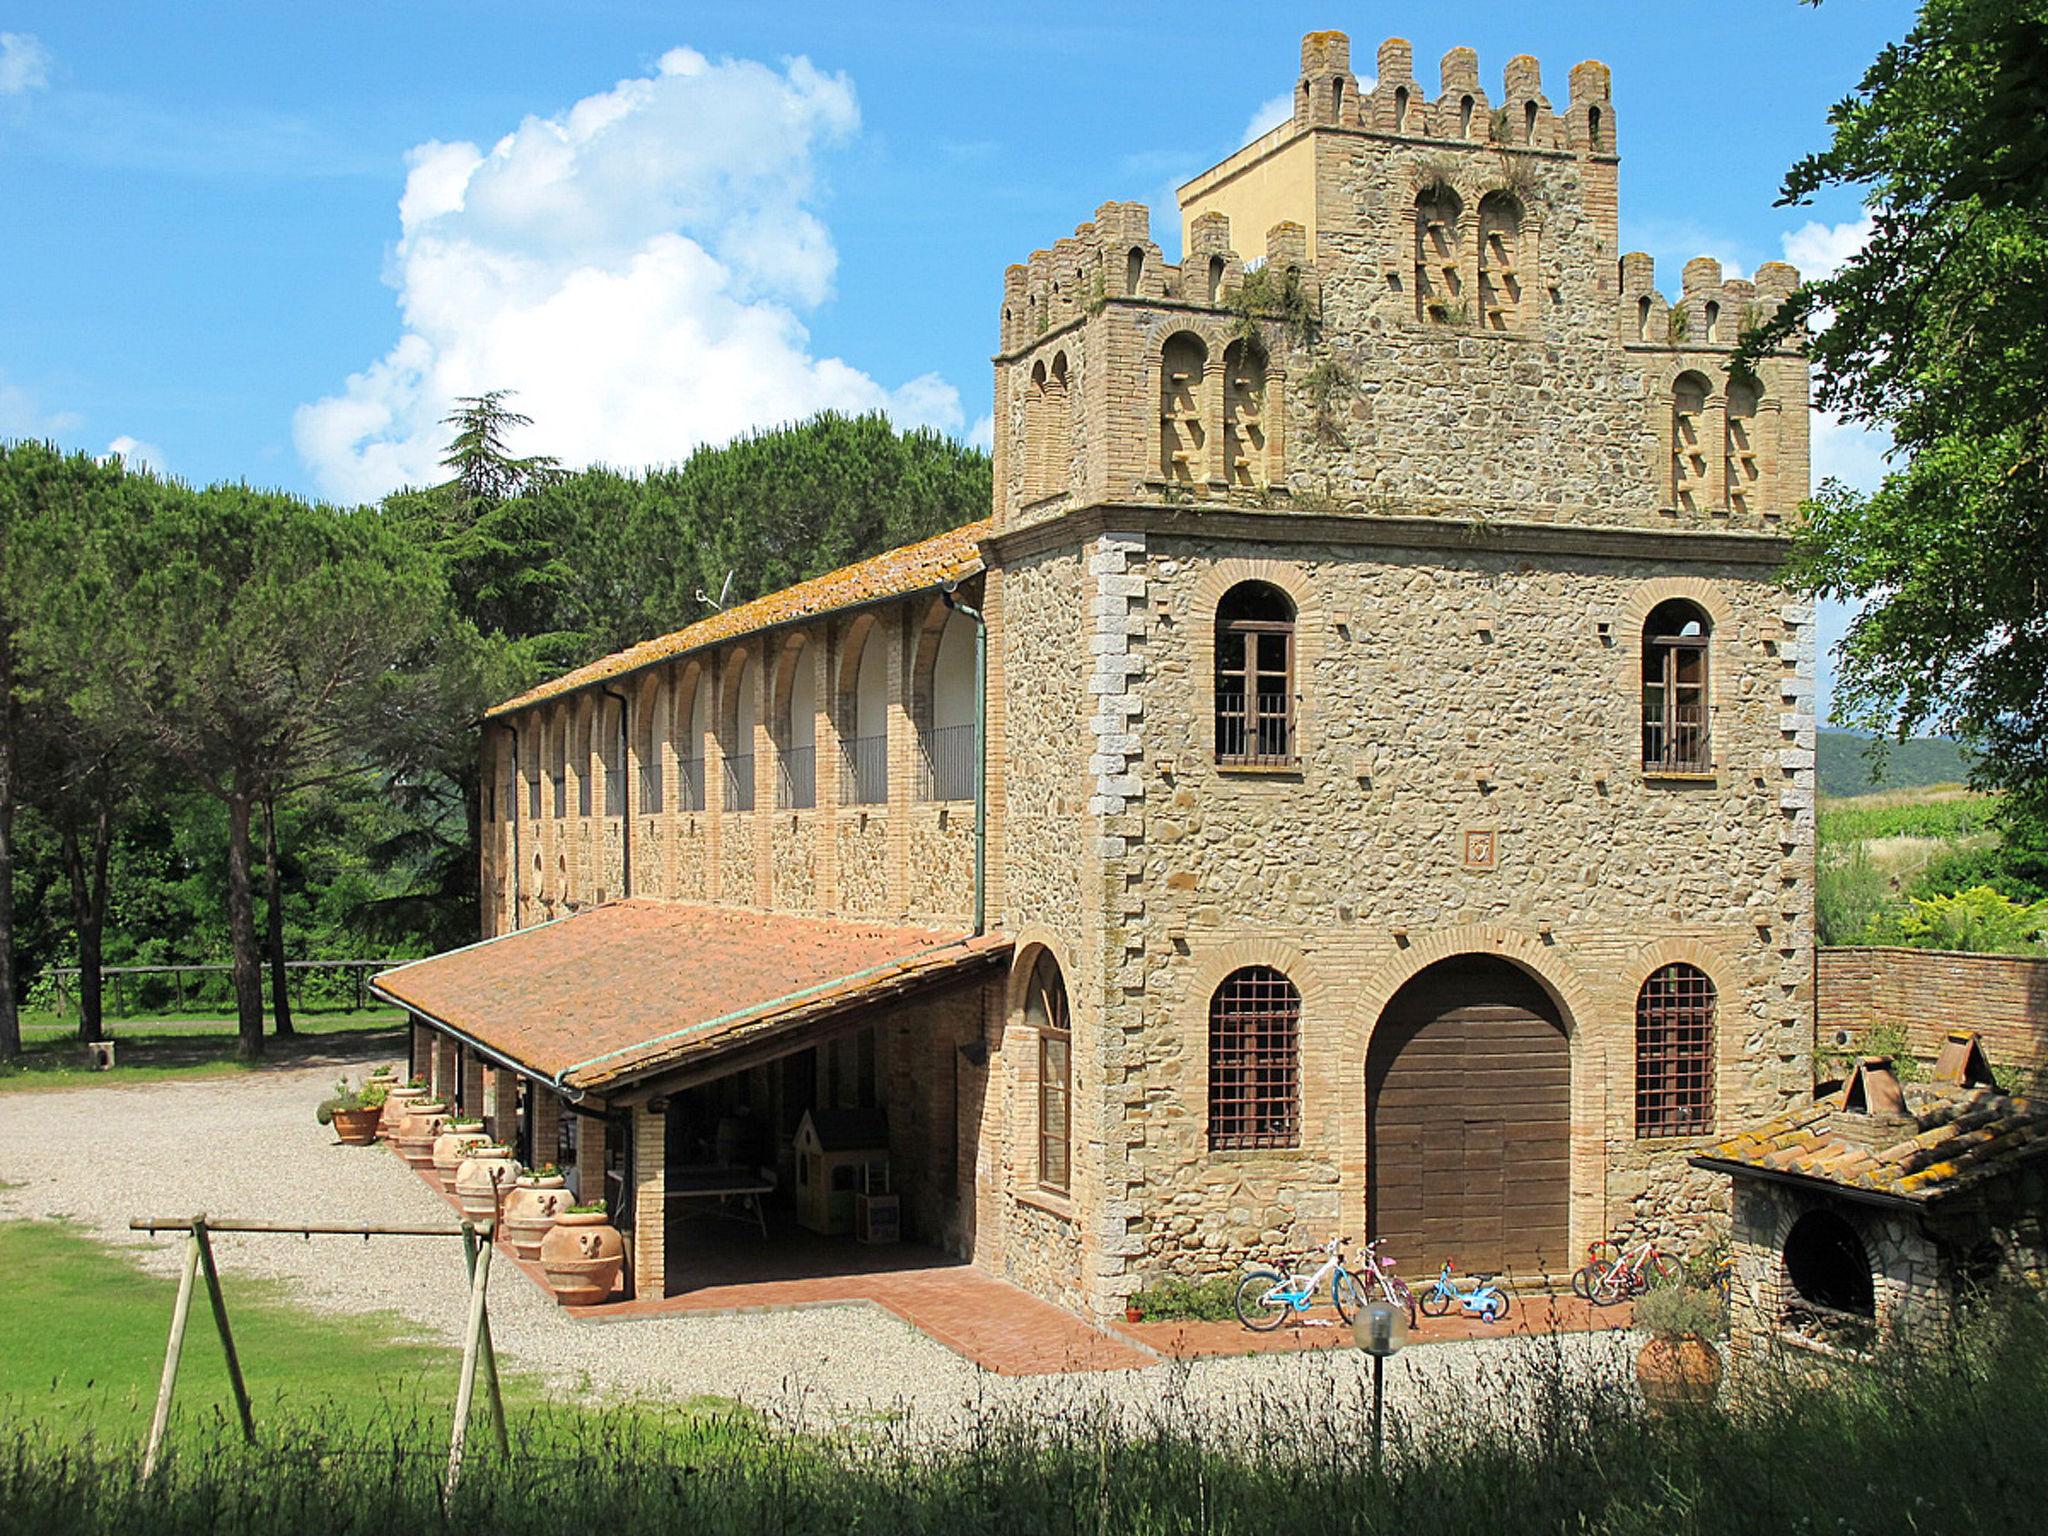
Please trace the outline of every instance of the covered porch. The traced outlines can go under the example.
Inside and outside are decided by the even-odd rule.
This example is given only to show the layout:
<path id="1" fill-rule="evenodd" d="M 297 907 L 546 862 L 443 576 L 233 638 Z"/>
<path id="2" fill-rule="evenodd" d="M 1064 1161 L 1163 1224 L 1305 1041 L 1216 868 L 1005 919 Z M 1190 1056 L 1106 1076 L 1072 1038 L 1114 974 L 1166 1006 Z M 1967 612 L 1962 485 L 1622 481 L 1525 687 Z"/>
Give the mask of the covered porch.
<path id="1" fill-rule="evenodd" d="M 640 1306 L 717 1299 L 745 1286 L 824 1284 L 959 1268 L 974 1251 L 973 1168 L 982 1112 L 979 1052 L 1007 940 L 832 920 L 625 900 L 384 973 L 374 989 L 412 1014 L 414 1073 L 511 1146 L 523 1167 L 559 1164 L 580 1200 L 601 1201 L 626 1242 L 628 1264 L 617 1302 Z"/>

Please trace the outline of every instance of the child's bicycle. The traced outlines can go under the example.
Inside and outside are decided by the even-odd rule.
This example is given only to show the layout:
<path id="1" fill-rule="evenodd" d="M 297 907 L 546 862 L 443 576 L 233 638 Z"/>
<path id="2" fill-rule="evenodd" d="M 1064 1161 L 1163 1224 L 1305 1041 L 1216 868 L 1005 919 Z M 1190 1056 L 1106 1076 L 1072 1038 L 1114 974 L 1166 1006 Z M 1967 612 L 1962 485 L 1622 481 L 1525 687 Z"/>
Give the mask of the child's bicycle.
<path id="1" fill-rule="evenodd" d="M 1404 1283 L 1392 1274 L 1393 1261 L 1378 1254 L 1379 1240 L 1365 1244 L 1366 1274 L 1352 1272 L 1343 1260 L 1349 1239 L 1335 1238 L 1323 1247 L 1323 1261 L 1310 1275 L 1255 1266 L 1244 1270 L 1234 1293 L 1234 1307 L 1241 1324 L 1254 1331 L 1271 1331 L 1293 1314 L 1305 1313 L 1316 1304 L 1317 1293 L 1327 1278 L 1330 1300 L 1347 1325 L 1375 1288 L 1389 1304 L 1406 1311 L 1413 1323 L 1417 1305 Z"/>
<path id="2" fill-rule="evenodd" d="M 1433 1285 L 1417 1298 L 1422 1313 L 1433 1318 L 1446 1315 L 1454 1304 L 1490 1324 L 1506 1317 L 1511 1309 L 1511 1294 L 1497 1283 L 1494 1275 L 1475 1275 L 1470 1289 L 1461 1288 L 1453 1276 L 1453 1260 L 1446 1259 Z"/>
<path id="3" fill-rule="evenodd" d="M 1610 1305 L 1678 1281 L 1683 1270 L 1679 1259 L 1646 1239 L 1626 1250 L 1609 1238 L 1588 1246 L 1588 1262 L 1572 1275 L 1572 1292 L 1598 1306 Z"/>

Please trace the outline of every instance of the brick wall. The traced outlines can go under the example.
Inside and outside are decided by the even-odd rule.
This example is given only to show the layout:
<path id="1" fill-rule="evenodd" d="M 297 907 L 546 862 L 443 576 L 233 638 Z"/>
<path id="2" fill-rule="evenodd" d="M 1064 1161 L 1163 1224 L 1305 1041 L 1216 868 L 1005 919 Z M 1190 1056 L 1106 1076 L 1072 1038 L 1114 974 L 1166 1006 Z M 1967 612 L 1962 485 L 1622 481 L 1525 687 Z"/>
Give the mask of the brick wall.
<path id="1" fill-rule="evenodd" d="M 1890 947 L 1820 949 L 1816 961 L 1818 1044 L 1821 1050 L 1853 1049 L 1874 1025 L 1903 1028 L 1914 1055 L 1932 1058 L 1949 1029 L 1977 1031 L 1994 1066 L 2039 1072 L 2048 1069 L 2048 958 L 1935 951 Z"/>

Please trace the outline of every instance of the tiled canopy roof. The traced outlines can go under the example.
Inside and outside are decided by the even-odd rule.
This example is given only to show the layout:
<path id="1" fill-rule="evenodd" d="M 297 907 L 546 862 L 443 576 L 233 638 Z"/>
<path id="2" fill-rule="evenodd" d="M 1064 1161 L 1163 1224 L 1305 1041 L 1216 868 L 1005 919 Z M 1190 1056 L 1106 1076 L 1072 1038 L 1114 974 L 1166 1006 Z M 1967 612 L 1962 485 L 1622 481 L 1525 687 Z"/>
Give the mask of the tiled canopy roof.
<path id="1" fill-rule="evenodd" d="M 505 715 L 690 651 L 737 638 L 759 630 L 935 588 L 945 580 L 963 580 L 983 570 L 978 544 L 992 529 L 984 519 L 881 554 L 725 610 L 675 632 L 637 644 L 544 683 L 487 711 L 486 719 Z"/>
<path id="2" fill-rule="evenodd" d="M 1727 1139 L 1691 1160 L 1697 1166 L 1731 1172 L 1746 1171 L 1827 1182 L 1848 1193 L 1920 1203 L 1935 1201 L 2025 1163 L 2048 1158 L 2048 1104 L 2006 1095 L 1995 1088 L 1926 1084 L 1905 1086 L 1906 1114 L 1874 1117 L 1842 1108 L 1843 1094 L 1831 1095 Z"/>
<path id="3" fill-rule="evenodd" d="M 626 900 L 396 968 L 375 978 L 378 994 L 499 1054 L 532 1073 L 580 1089 L 602 1090 L 713 1059 L 723 1053 L 990 966 L 1010 951 L 1009 939 L 666 902 Z"/>

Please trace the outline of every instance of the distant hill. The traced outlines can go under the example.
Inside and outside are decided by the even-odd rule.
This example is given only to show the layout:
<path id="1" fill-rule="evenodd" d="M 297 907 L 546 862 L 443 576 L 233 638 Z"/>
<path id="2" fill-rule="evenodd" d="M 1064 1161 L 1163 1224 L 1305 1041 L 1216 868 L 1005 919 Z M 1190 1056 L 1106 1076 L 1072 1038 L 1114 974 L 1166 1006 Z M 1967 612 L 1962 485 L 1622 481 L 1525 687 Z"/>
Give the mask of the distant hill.
<path id="1" fill-rule="evenodd" d="M 1886 790 L 1964 781 L 1969 771 L 1970 757 L 1965 748 L 1946 738 L 1919 738 L 1887 743 L 1881 777 L 1873 778 L 1873 764 L 1865 756 L 1874 739 L 1864 733 L 1825 729 L 1818 731 L 1817 774 L 1820 792 L 1828 796 L 1849 797 Z"/>

